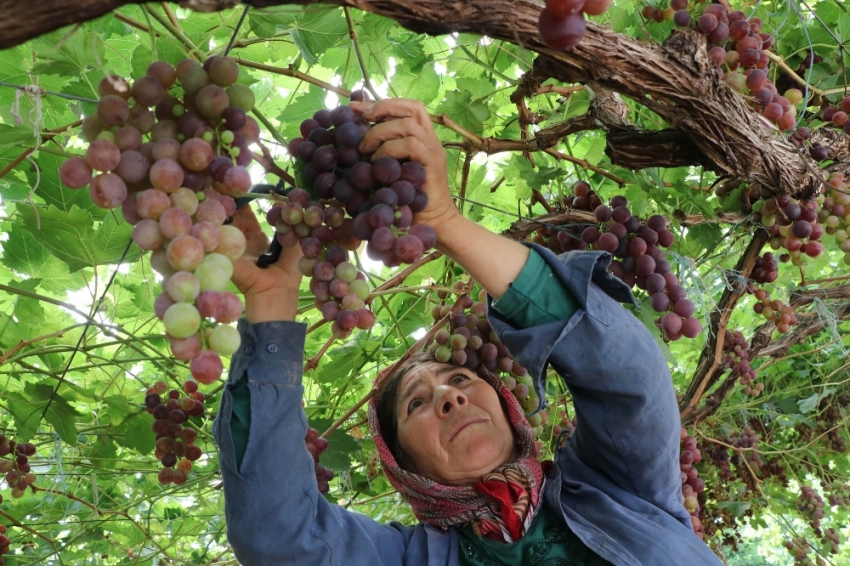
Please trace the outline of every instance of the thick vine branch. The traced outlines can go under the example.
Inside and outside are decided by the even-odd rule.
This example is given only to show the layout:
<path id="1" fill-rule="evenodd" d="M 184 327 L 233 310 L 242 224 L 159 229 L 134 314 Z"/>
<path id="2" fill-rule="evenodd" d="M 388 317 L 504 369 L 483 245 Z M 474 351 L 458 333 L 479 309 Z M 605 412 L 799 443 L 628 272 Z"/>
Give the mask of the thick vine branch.
<path id="1" fill-rule="evenodd" d="M 684 425 L 693 422 L 693 414 L 704 393 L 719 377 L 722 371 L 721 366 L 724 333 L 733 309 L 742 296 L 739 289 L 732 289 L 726 288 L 716 308 L 711 315 L 707 332 L 708 337 L 700 358 L 697 368 L 686 392 L 679 402 L 680 413 Z M 734 270 L 742 277 L 749 277 L 762 248 L 768 242 L 770 237 L 767 231 L 760 228 L 753 237 L 744 253 L 739 260 Z"/>
<path id="2" fill-rule="evenodd" d="M 514 222 L 502 235 L 514 240 L 520 240 L 524 239 L 533 232 L 548 225 L 579 224 L 594 224 L 598 222 L 593 212 L 571 209 L 571 210 L 549 213 L 533 218 L 522 219 Z M 720 213 L 713 219 L 707 219 L 699 214 L 683 214 L 676 218 L 684 225 L 689 226 L 706 223 L 725 223 L 738 224 L 745 220 L 746 216 L 739 213 Z"/>
<path id="3" fill-rule="evenodd" d="M 442 0 L 326 0 L 322 3 L 356 8 L 393 19 L 408 29 L 427 34 L 470 32 L 509 42 L 546 55 L 537 59 L 535 65 L 545 65 L 548 76 L 572 83 L 594 83 L 634 99 L 647 106 L 689 137 L 705 156 L 726 175 L 747 180 L 769 188 L 774 192 L 810 196 L 820 190 L 824 180 L 818 176 L 816 165 L 749 108 L 743 99 L 719 79 L 708 57 L 704 37 L 688 30 L 673 32 L 664 46 L 651 45 L 620 34 L 589 21 L 586 35 L 578 46 L 567 52 L 552 51 L 540 42 L 536 25 L 543 5 L 535 0 L 468 0 L 462 3 Z M 75 2 L 48 0 L 28 4 L 27 10 L 16 9 L 14 0 L 0 0 L 0 7 L 7 16 L 0 23 L 0 48 L 10 47 L 62 26 L 94 19 L 122 5 L 136 3 L 136 0 L 79 0 Z M 210 11 L 232 7 L 237 0 L 187 0 L 181 4 L 197 10 Z M 250 4 L 257 7 L 287 4 L 302 4 L 304 0 L 250 0 Z"/>

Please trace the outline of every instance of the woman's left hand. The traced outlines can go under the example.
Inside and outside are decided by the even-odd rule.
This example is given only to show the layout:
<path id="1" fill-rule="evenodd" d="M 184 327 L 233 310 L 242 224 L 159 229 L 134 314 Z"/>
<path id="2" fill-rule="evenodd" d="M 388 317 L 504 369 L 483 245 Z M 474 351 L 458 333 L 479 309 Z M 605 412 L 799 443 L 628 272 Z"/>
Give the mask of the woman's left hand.
<path id="1" fill-rule="evenodd" d="M 233 225 L 242 231 L 246 239 L 246 253 L 234 262 L 233 282 L 245 298 L 247 320 L 252 323 L 279 320 L 294 320 L 298 305 L 298 296 L 302 275 L 298 267 L 298 263 L 302 255 L 300 246 L 293 246 L 282 250 L 279 260 L 265 268 L 256 266 L 257 257 L 267 251 L 269 239 L 262 230 L 257 218 L 250 206 L 244 206 L 236 211 L 233 216 Z"/>

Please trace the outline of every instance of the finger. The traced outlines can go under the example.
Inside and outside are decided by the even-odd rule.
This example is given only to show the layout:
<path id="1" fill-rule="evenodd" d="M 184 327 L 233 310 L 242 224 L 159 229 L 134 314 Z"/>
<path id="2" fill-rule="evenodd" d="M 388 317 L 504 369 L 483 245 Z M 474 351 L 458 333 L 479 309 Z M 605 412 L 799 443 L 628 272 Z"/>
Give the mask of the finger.
<path id="1" fill-rule="evenodd" d="M 249 205 L 244 207 L 237 209 L 233 216 L 233 225 L 242 231 L 246 240 L 246 254 L 256 257 L 266 252 L 268 248 L 269 242 L 268 237 L 262 229 L 256 216 Z"/>
<path id="2" fill-rule="evenodd" d="M 258 220 L 250 205 L 238 208 L 234 213 L 232 225 L 246 233 L 250 231 L 262 231 Z"/>
<path id="3" fill-rule="evenodd" d="M 373 106 L 374 106 L 375 102 L 373 101 L 353 101 L 349 103 L 349 105 L 356 115 L 361 116 L 364 114 L 363 113 Z"/>
<path id="4" fill-rule="evenodd" d="M 422 138 L 428 134 L 414 118 L 403 118 L 391 120 L 375 125 L 366 135 L 360 143 L 358 147 L 361 153 L 371 153 L 378 149 L 382 143 L 390 140 L 401 139 L 407 137 Z"/>
<path id="5" fill-rule="evenodd" d="M 419 101 L 404 99 L 387 99 L 378 102 L 363 111 L 363 117 L 373 122 L 381 122 L 388 119 L 397 118 L 412 118 L 418 122 L 423 128 L 430 124 L 430 118 L 424 105 Z"/>
<path id="6" fill-rule="evenodd" d="M 432 161 L 434 157 L 432 152 L 422 143 L 420 139 L 412 137 L 407 137 L 400 139 L 390 140 L 382 144 L 379 149 L 375 152 L 372 159 L 375 160 L 388 156 L 393 157 L 398 160 L 404 160 L 408 159 L 422 163 L 428 163 Z"/>

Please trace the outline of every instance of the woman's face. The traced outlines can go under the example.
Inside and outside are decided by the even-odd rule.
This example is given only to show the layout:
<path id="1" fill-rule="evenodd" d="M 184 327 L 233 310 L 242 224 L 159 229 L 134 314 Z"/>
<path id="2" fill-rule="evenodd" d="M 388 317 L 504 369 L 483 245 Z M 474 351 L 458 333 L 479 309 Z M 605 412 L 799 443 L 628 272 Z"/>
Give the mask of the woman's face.
<path id="1" fill-rule="evenodd" d="M 398 439 L 402 449 L 410 458 L 417 473 L 445 485 L 472 486 L 483 476 L 501 465 L 515 459 L 515 442 L 512 428 L 502 408 L 499 395 L 493 387 L 470 370 L 452 365 L 434 362 L 417 367 L 407 373 L 400 384 L 396 405 Z"/>

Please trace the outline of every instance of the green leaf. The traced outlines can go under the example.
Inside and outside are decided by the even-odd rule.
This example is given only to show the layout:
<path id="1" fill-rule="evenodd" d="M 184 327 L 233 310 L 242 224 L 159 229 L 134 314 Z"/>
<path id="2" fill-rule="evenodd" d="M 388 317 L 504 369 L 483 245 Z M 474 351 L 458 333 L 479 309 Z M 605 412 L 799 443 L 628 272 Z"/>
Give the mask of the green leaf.
<path id="1" fill-rule="evenodd" d="M 79 412 L 75 409 L 58 393 L 54 395 L 54 388 L 48 385 L 27 384 L 25 388 L 26 397 L 15 393 L 8 393 L 9 401 L 7 406 L 15 419 L 18 436 L 24 441 L 28 441 L 39 427 L 42 414 L 47 406 L 47 411 L 44 415 L 44 419 L 53 426 L 55 430 L 62 440 L 72 445 L 76 444 L 78 434 L 75 421 L 82 416 Z"/>
<path id="2" fill-rule="evenodd" d="M 85 267 L 114 263 L 119 260 L 131 239 L 132 227 L 124 222 L 118 223 L 114 216 L 108 215 L 98 227 L 93 226 L 88 213 L 74 206 L 66 213 L 53 206 L 39 209 L 38 216 L 30 206 L 18 204 L 16 210 L 23 220 L 26 227 L 37 241 L 50 250 L 51 254 L 66 263 L 72 273 Z M 139 250 L 134 245 L 124 258 L 129 263 L 139 258 Z"/>
<path id="3" fill-rule="evenodd" d="M 40 286 L 46 290 L 56 293 L 62 294 L 68 289 L 81 287 L 85 284 L 81 276 L 69 274 L 68 266 L 55 257 L 28 232 L 18 225 L 13 225 L 7 230 L 8 240 L 4 245 L 4 253 L 0 263 L 13 270 L 41 281 Z"/>
<path id="4" fill-rule="evenodd" d="M 118 444 L 134 450 L 144 456 L 148 456 L 154 452 L 156 440 L 156 436 L 151 433 L 151 426 L 154 420 L 152 416 L 146 412 L 141 412 L 130 416 L 113 429 L 116 435 L 115 440 Z"/>
<path id="5" fill-rule="evenodd" d="M 35 144 L 35 138 L 32 129 L 20 126 L 16 126 L 5 124 L 0 124 L 0 148 L 19 145 L 30 146 Z"/>
<path id="6" fill-rule="evenodd" d="M 308 65 L 313 66 L 319 62 L 319 57 L 329 48 L 335 45 L 342 39 L 348 37 L 348 27 L 342 10 L 338 8 L 322 10 L 309 10 L 305 16 L 289 33 Z"/>
<path id="7" fill-rule="evenodd" d="M 454 121 L 477 133 L 481 133 L 484 128 L 484 123 L 490 116 L 490 111 L 487 105 L 482 101 L 473 102 L 471 93 L 455 90 L 447 92 L 444 100 L 438 108 L 438 113 L 443 113 L 451 116 Z"/>

